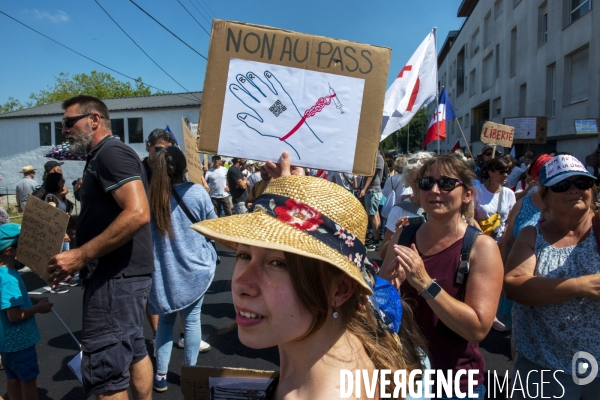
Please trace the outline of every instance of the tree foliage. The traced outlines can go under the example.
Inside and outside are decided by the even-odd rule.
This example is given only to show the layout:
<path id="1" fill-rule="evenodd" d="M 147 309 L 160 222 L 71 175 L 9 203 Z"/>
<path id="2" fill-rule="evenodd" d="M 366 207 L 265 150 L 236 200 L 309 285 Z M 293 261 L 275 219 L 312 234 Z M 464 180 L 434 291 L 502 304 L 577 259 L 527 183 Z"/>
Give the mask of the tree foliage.
<path id="1" fill-rule="evenodd" d="M 34 106 L 38 106 L 64 100 L 79 94 L 84 94 L 103 99 L 112 98 L 147 96 L 152 94 L 150 88 L 146 85 L 142 83 L 141 78 L 137 78 L 135 83 L 119 81 L 108 73 L 93 70 L 89 75 L 84 73 L 75 75 L 71 78 L 68 73 L 61 72 L 55 79 L 55 83 L 46 90 L 42 89 L 39 93 L 33 93 L 29 96 Z"/>
<path id="2" fill-rule="evenodd" d="M 410 128 L 409 143 L 409 152 L 414 152 L 422 150 L 422 146 L 423 138 L 427 130 L 428 125 L 427 108 L 423 108 L 418 111 L 409 123 Z M 398 149 L 401 153 L 406 153 L 407 141 L 407 136 L 409 132 L 408 126 L 405 127 L 394 132 L 381 142 L 381 146 L 385 151 Z"/>
<path id="3" fill-rule="evenodd" d="M 28 107 L 39 106 L 55 102 L 62 101 L 77 95 L 82 94 L 90 95 L 102 99 L 128 97 L 147 96 L 152 95 L 150 87 L 142 83 L 141 78 L 137 78 L 133 83 L 120 81 L 108 73 L 93 70 L 90 74 L 76 74 L 71 77 L 68 73 L 60 72 L 59 75 L 54 77 L 55 81 L 53 85 L 39 91 L 39 93 L 31 93 L 29 97 L 30 101 L 23 104 L 17 99 L 10 97 L 6 103 L 0 105 L 0 113 L 4 113 L 18 110 Z"/>

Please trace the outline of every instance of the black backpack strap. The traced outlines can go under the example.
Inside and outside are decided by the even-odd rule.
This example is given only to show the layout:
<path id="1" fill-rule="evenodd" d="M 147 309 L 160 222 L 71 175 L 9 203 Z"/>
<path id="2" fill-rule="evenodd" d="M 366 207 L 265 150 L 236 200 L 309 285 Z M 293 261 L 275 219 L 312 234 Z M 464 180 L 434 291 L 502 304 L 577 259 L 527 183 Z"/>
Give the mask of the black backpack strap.
<path id="1" fill-rule="evenodd" d="M 173 186 L 172 189 L 172 193 L 176 200 L 178 204 L 183 211 L 191 222 L 194 224 L 198 222 L 192 215 L 189 210 L 186 206 L 181 197 L 177 192 L 175 188 Z"/>
<path id="2" fill-rule="evenodd" d="M 461 251 L 461 261 L 457 271 L 456 280 L 457 284 L 466 284 L 466 280 L 468 276 L 470 269 L 469 259 L 471 250 L 477 238 L 481 233 L 480 230 L 470 225 L 468 225 L 464 236 Z"/>
<path id="3" fill-rule="evenodd" d="M 410 224 L 401 228 L 403 229 L 401 233 L 398 241 L 398 245 L 401 245 L 406 247 L 410 247 L 411 241 L 417 231 L 423 223 L 419 223 L 417 224 Z"/>

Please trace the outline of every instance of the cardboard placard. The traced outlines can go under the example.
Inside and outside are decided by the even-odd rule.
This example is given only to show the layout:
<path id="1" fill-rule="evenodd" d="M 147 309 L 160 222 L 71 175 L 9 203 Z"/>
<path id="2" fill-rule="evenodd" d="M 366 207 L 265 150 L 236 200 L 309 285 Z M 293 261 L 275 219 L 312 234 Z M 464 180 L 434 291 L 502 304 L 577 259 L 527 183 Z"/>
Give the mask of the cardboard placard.
<path id="1" fill-rule="evenodd" d="M 16 257 L 17 260 L 27 266 L 45 281 L 50 277 L 47 270 L 49 260 L 61 251 L 65 234 L 70 216 L 48 203 L 37 198 L 30 194 L 27 198 L 26 207 L 23 216 Z"/>
<path id="2" fill-rule="evenodd" d="M 504 118 L 502 123 L 514 127 L 514 131 L 513 144 L 522 144 L 531 143 L 542 144 L 546 143 L 547 137 L 547 117 L 513 117 L 511 118 Z"/>
<path id="3" fill-rule="evenodd" d="M 221 377 L 244 378 L 274 378 L 276 372 L 236 368 L 220 368 L 192 366 L 184 366 L 182 369 L 180 382 L 184 400 L 211 400 L 209 378 Z"/>
<path id="4" fill-rule="evenodd" d="M 197 184 L 201 184 L 204 174 L 199 154 L 196 151 L 196 141 L 194 135 L 190 129 L 187 125 L 184 119 L 182 117 L 182 126 L 183 130 L 185 154 L 187 164 L 188 176 L 190 181 Z"/>
<path id="5" fill-rule="evenodd" d="M 367 175 L 374 173 L 391 49 L 299 33 L 268 27 L 214 19 L 200 116 L 197 148 L 199 152 L 259 160 L 277 160 L 282 151 L 289 151 L 293 165 Z"/>
<path id="6" fill-rule="evenodd" d="M 509 148 L 511 147 L 513 142 L 514 128 L 511 126 L 503 125 L 488 121 L 483 125 L 480 140 L 484 143 L 501 146 Z"/>

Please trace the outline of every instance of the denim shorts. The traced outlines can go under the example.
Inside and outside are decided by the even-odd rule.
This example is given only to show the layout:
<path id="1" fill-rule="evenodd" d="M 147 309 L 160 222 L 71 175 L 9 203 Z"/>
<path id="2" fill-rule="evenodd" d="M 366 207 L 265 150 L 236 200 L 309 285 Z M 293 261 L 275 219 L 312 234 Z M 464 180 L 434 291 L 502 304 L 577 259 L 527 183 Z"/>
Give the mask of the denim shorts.
<path id="1" fill-rule="evenodd" d="M 6 374 L 8 380 L 18 379 L 22 382 L 27 382 L 35 378 L 39 375 L 39 369 L 35 345 L 28 348 L 14 352 L 5 353 L 1 353 L 2 361 Z"/>
<path id="2" fill-rule="evenodd" d="M 143 322 L 148 293 L 152 283 L 151 275 L 109 279 L 92 279 L 84 281 L 82 357 L 81 371 L 84 389 L 89 394 L 99 394 L 127 389 L 129 385 L 130 375 L 129 371 L 130 365 L 139 362 L 148 355 L 143 334 Z"/>
<path id="3" fill-rule="evenodd" d="M 377 214 L 380 202 L 382 198 L 382 192 L 367 191 L 364 197 L 365 207 L 367 214 L 371 216 Z"/>

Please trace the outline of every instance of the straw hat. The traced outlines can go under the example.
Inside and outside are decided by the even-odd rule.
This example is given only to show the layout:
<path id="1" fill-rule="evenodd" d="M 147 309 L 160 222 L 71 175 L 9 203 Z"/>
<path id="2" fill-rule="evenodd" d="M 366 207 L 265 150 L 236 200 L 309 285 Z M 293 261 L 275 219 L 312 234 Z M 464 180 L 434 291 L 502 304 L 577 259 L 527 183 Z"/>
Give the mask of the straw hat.
<path id="1" fill-rule="evenodd" d="M 28 173 L 32 172 L 36 170 L 33 166 L 29 165 L 27 165 L 23 167 L 21 173 L 25 174 Z"/>
<path id="2" fill-rule="evenodd" d="M 364 262 L 366 255 L 364 244 L 368 220 L 364 209 L 361 204 L 349 191 L 338 185 L 325 180 L 307 176 L 287 176 L 276 179 L 268 185 L 263 195 L 259 196 L 253 204 L 253 209 L 250 213 L 202 221 L 193 225 L 192 229 L 216 240 L 230 248 L 235 249 L 238 243 L 289 252 L 326 262 L 343 271 L 357 282 L 368 295 L 373 294 L 372 290 L 361 273 L 365 268 Z"/>

